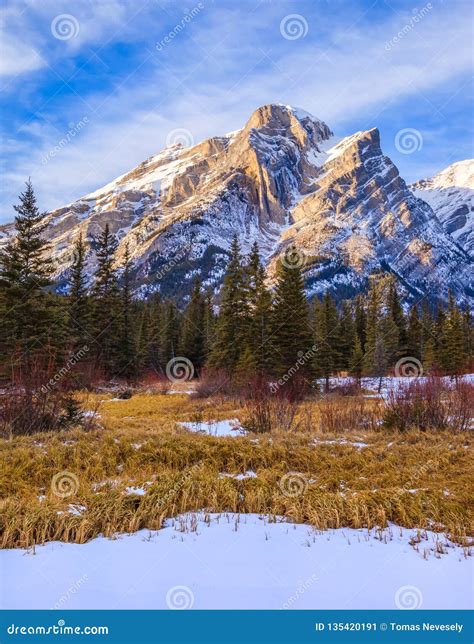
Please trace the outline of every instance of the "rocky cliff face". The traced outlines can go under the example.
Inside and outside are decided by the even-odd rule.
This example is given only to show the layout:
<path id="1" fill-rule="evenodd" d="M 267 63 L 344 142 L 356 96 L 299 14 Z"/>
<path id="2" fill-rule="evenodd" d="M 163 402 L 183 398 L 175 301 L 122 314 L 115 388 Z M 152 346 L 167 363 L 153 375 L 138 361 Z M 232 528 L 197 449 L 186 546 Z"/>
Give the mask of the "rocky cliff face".
<path id="1" fill-rule="evenodd" d="M 309 293 L 320 293 L 329 288 L 337 297 L 347 297 L 364 288 L 372 271 L 383 269 L 397 274 L 407 294 L 445 297 L 450 286 L 460 301 L 469 301 L 473 295 L 469 287 L 470 256 L 446 232 L 428 204 L 410 192 L 393 163 L 381 151 L 378 131 L 374 129 L 337 140 L 327 125 L 306 112 L 284 105 L 266 105 L 256 110 L 241 130 L 205 141 L 191 148 L 171 146 L 102 188 L 48 215 L 49 223 L 47 231 L 58 266 L 57 283 L 63 283 L 70 260 L 71 245 L 81 230 L 91 246 L 88 269 L 94 271 L 94 239 L 107 221 L 120 242 L 116 258 L 119 263 L 128 242 L 134 261 L 137 293 L 143 295 L 157 290 L 178 297 L 188 294 L 195 275 L 199 274 L 205 285 L 217 289 L 221 283 L 232 235 L 237 234 L 245 252 L 256 239 L 272 275 L 278 258 L 294 244 L 306 276 Z"/>
<path id="2" fill-rule="evenodd" d="M 470 159 L 452 164 L 434 177 L 421 180 L 410 186 L 415 195 L 427 202 L 432 208 L 446 231 L 470 256 L 474 259 L 474 160 Z"/>

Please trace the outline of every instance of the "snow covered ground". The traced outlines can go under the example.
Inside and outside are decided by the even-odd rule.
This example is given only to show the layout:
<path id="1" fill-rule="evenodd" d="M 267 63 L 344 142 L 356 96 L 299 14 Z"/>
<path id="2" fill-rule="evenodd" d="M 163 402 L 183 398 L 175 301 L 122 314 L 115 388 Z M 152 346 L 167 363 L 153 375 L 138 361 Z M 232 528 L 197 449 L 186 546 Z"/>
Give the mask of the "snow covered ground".
<path id="1" fill-rule="evenodd" d="M 378 392 L 379 382 L 379 378 L 365 377 L 361 378 L 361 387 L 365 390 L 376 393 L 370 394 L 366 394 L 366 397 L 375 397 L 388 398 L 390 392 L 395 392 L 402 387 L 408 387 L 412 381 L 420 381 L 422 382 L 426 380 L 425 376 L 414 377 L 402 376 L 391 376 L 382 378 L 382 385 L 380 395 Z M 350 377 L 330 377 L 330 388 L 347 385 L 355 380 Z M 460 378 L 465 382 L 474 384 L 474 374 L 465 374 Z M 442 378 L 448 384 L 454 381 L 448 376 Z M 324 385 L 324 379 L 318 379 L 317 382 L 322 388 Z"/>
<path id="2" fill-rule="evenodd" d="M 190 431 L 192 432 L 203 433 L 210 435 L 219 437 L 226 436 L 232 436 L 234 437 L 244 435 L 248 433 L 241 427 L 239 419 L 230 419 L 228 420 L 224 420 L 207 422 L 203 421 L 189 422 L 181 422 L 180 424 Z"/>
<path id="3" fill-rule="evenodd" d="M 381 534 L 374 531 L 342 529 L 319 533 L 307 526 L 282 522 L 274 523 L 256 515 L 203 515 L 189 514 L 171 521 L 160 531 L 142 531 L 113 540 L 97 538 L 83 545 L 52 543 L 37 547 L 34 552 L 17 549 L 0 551 L 0 608 L 113 609 L 216 608 L 305 609 L 420 608 L 431 609 L 472 607 L 473 557 L 465 558 L 460 547 L 447 547 L 447 554 L 435 556 L 434 549 L 436 535 L 429 532 L 416 551 L 408 542 L 415 531 L 393 526 Z"/>

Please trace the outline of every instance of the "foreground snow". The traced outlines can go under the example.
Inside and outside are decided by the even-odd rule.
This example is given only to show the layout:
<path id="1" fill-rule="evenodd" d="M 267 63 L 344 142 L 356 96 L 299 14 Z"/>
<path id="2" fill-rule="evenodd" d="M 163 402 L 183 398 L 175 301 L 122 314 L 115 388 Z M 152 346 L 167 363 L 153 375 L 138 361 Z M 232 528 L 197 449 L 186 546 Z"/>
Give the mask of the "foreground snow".
<path id="1" fill-rule="evenodd" d="M 342 529 L 319 533 L 306 526 L 282 522 L 274 523 L 256 515 L 200 515 L 190 514 L 171 521 L 160 531 L 142 531 L 113 540 L 98 538 L 84 545 L 51 543 L 36 548 L 34 553 L 18 549 L 0 551 L 0 608 L 114 609 L 217 608 L 302 609 L 421 608 L 471 608 L 472 557 L 465 558 L 460 547 L 447 547 L 447 554 L 435 556 L 434 551 L 435 535 L 429 532 L 416 551 L 408 542 L 415 531 L 393 527 L 380 533 L 364 530 Z"/>

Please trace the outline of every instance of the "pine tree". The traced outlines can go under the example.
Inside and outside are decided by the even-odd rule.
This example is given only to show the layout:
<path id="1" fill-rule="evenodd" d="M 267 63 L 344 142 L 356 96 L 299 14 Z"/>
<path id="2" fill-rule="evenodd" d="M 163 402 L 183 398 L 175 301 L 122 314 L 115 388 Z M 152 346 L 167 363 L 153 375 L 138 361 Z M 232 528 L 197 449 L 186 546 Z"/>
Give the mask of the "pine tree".
<path id="1" fill-rule="evenodd" d="M 410 310 L 408 323 L 407 342 L 407 355 L 415 358 L 421 361 L 422 359 L 422 350 L 423 342 L 422 325 L 419 317 L 417 304 L 414 304 Z"/>
<path id="2" fill-rule="evenodd" d="M 270 372 L 272 359 L 271 337 L 272 296 L 265 284 L 265 271 L 260 260 L 258 245 L 256 241 L 252 248 L 248 264 L 246 268 L 249 306 L 249 317 L 248 334 L 244 354 L 239 361 L 241 365 L 248 365 L 248 369 L 253 369 L 257 375 L 264 376 Z"/>
<path id="3" fill-rule="evenodd" d="M 16 360 L 18 367 L 27 372 L 31 369 L 33 361 L 52 353 L 57 356 L 64 341 L 65 314 L 64 309 L 56 296 L 47 292 L 46 287 L 50 286 L 53 264 L 47 255 L 48 245 L 43 236 L 46 225 L 44 220 L 45 214 L 39 211 L 31 182 L 28 180 L 25 191 L 19 196 L 20 204 L 13 206 L 16 212 L 15 223 L 16 236 L 7 244 L 0 254 L 0 296 L 2 312 L 2 318 L 0 322 L 0 351 L 4 359 Z"/>
<path id="4" fill-rule="evenodd" d="M 372 284 L 367 297 L 368 301 L 366 317 L 366 335 L 364 355 L 364 371 L 371 376 L 375 371 L 375 350 L 377 339 L 380 334 L 380 324 L 381 316 L 380 295 L 376 284 Z"/>
<path id="5" fill-rule="evenodd" d="M 440 351 L 441 363 L 444 370 L 448 373 L 456 376 L 460 374 L 464 367 L 466 357 L 465 352 L 463 320 L 460 309 L 456 305 L 453 294 L 450 291 L 449 296 L 448 310 L 444 320 L 442 331 L 442 339 Z"/>
<path id="6" fill-rule="evenodd" d="M 390 281 L 389 288 L 387 306 L 389 314 L 397 330 L 396 348 L 392 355 L 388 357 L 391 363 L 395 361 L 406 354 L 407 350 L 407 333 L 405 317 L 397 289 L 395 279 L 392 277 Z M 394 338 L 394 333 L 392 337 Z"/>
<path id="7" fill-rule="evenodd" d="M 98 267 L 95 276 L 95 283 L 92 291 L 93 311 L 93 325 L 94 349 L 98 366 L 104 369 L 107 374 L 112 375 L 116 369 L 118 359 L 117 352 L 117 339 L 120 309 L 120 304 L 118 294 L 117 275 L 114 265 L 114 256 L 118 246 L 117 241 L 110 231 L 107 223 L 96 241 L 97 248 L 96 252 Z"/>
<path id="8" fill-rule="evenodd" d="M 81 232 L 74 245 L 73 250 L 73 259 L 68 280 L 70 289 L 69 294 L 69 328 L 71 333 L 73 350 L 74 352 L 87 345 L 89 339 L 90 309 L 87 288 L 87 280 L 85 272 L 86 245 L 83 239 Z"/>
<path id="9" fill-rule="evenodd" d="M 462 320 L 464 343 L 465 362 L 465 366 L 470 368 L 471 366 L 473 355 L 473 332 L 472 317 L 471 312 L 467 304 L 462 312 Z"/>
<path id="10" fill-rule="evenodd" d="M 375 376 L 379 378 L 378 392 L 380 393 L 382 387 L 383 379 L 387 369 L 388 364 L 387 353 L 384 343 L 383 338 L 379 335 L 377 335 L 375 343 L 373 358 L 373 372 Z"/>
<path id="11" fill-rule="evenodd" d="M 341 308 L 341 312 L 339 320 L 339 331 L 337 339 L 340 359 L 339 364 L 340 368 L 345 370 L 350 369 L 352 356 L 354 348 L 356 335 L 356 328 L 350 301 L 344 301 Z"/>
<path id="12" fill-rule="evenodd" d="M 136 337 L 133 328 L 134 317 L 131 284 L 131 276 L 132 264 L 128 242 L 125 247 L 119 296 L 118 339 L 116 372 L 129 381 L 136 375 L 137 368 Z"/>
<path id="13" fill-rule="evenodd" d="M 355 311 L 355 319 L 354 321 L 356 330 L 361 346 L 363 352 L 365 351 L 366 335 L 367 318 L 362 296 L 356 296 Z"/>
<path id="14" fill-rule="evenodd" d="M 315 341 L 317 349 L 315 363 L 317 373 L 325 378 L 325 390 L 329 391 L 329 381 L 331 374 L 339 367 L 340 352 L 339 354 L 340 343 L 338 331 L 338 316 L 335 304 L 328 292 L 326 292 L 320 305 L 316 307 L 316 328 Z"/>
<path id="15" fill-rule="evenodd" d="M 160 308 L 159 341 L 159 359 L 160 369 L 162 373 L 166 373 L 166 366 L 171 359 L 178 357 L 178 352 L 180 328 L 180 319 L 179 312 L 175 303 L 171 300 L 166 300 Z"/>
<path id="16" fill-rule="evenodd" d="M 246 274 L 242 264 L 242 258 L 239 244 L 235 236 L 231 245 L 229 261 L 224 279 L 221 295 L 220 308 L 215 330 L 215 339 L 209 359 L 209 365 L 213 368 L 223 369 L 231 373 L 234 371 L 241 353 L 245 349 L 249 328 L 249 311 L 248 292 Z"/>
<path id="17" fill-rule="evenodd" d="M 182 320 L 179 347 L 180 354 L 191 361 L 197 374 L 200 373 L 205 361 L 206 355 L 206 300 L 201 290 L 201 280 L 196 278 L 190 300 L 184 311 Z"/>
<path id="18" fill-rule="evenodd" d="M 354 333 L 354 340 L 353 347 L 350 359 L 350 366 L 349 364 L 350 373 L 357 378 L 358 382 L 360 382 L 362 374 L 363 368 L 363 361 L 364 355 L 361 344 L 359 336 L 357 333 Z"/>
<path id="19" fill-rule="evenodd" d="M 304 360 L 304 364 L 299 366 L 298 372 L 304 377 L 309 377 L 313 370 L 311 360 L 304 359 L 305 354 L 312 349 L 313 343 L 309 322 L 308 302 L 305 295 L 303 278 L 301 270 L 298 266 L 289 267 L 284 263 L 279 263 L 277 270 L 277 280 L 274 295 L 274 301 L 272 319 L 272 337 L 273 369 L 276 375 L 280 377 L 294 367 L 298 360 Z"/>
<path id="20" fill-rule="evenodd" d="M 435 334 L 435 326 L 432 311 L 430 305 L 427 300 L 424 300 L 421 309 L 420 328 L 421 338 L 421 359 L 423 366 L 423 370 L 428 373 L 434 366 L 436 357 L 435 354 L 435 342 L 434 338 Z"/>

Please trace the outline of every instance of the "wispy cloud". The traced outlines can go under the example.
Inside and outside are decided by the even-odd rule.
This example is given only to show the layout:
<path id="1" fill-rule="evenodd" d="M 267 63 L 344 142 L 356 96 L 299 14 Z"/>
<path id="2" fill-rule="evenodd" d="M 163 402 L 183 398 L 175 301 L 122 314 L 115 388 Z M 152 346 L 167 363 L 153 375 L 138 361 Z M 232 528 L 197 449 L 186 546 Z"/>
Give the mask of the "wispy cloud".
<path id="1" fill-rule="evenodd" d="M 307 22 L 307 34 L 295 40 L 284 39 L 280 31 L 281 19 L 294 12 L 296 4 L 249 1 L 234 6 L 204 1 L 192 21 L 182 21 L 197 2 L 93 2 L 74 4 L 49 1 L 31 4 L 21 17 L 30 36 L 23 44 L 38 50 L 43 66 L 19 68 L 7 91 L 12 102 L 21 77 L 28 77 L 30 85 L 22 99 L 23 109 L 14 111 L 10 130 L 5 132 L 4 163 L 7 185 L 3 200 L 10 204 L 25 177 L 31 175 L 46 209 L 68 203 L 119 175 L 162 148 L 170 131 L 180 126 L 190 131 L 195 141 L 240 127 L 258 105 L 270 102 L 294 103 L 314 113 L 342 134 L 379 125 L 390 149 L 394 127 L 412 126 L 415 119 L 443 133 L 440 151 L 450 139 L 447 111 L 465 103 L 461 88 L 470 71 L 470 29 L 467 6 L 461 1 L 457 10 L 437 2 L 410 30 L 405 28 L 414 15 L 409 3 L 397 3 L 396 11 L 383 2 L 298 2 L 298 10 Z M 67 41 L 56 40 L 49 31 L 52 19 L 69 8 L 80 24 L 79 34 Z M 429 165 L 423 151 L 414 159 L 404 160 L 412 173 Z M 447 91 L 448 106 L 444 109 L 437 98 L 441 87 Z M 155 46 L 174 28 L 176 35 L 162 48 Z M 73 135 L 69 132 L 86 117 L 86 125 Z M 49 154 L 65 137 L 69 140 L 54 155 Z M 387 47 L 398 33 L 404 33 L 399 42 Z M 390 123 L 384 115 L 395 112 Z M 436 158 L 442 163 L 444 152 Z M 7 37 L 17 37 L 7 30 Z M 4 209 L 3 219 L 10 218 Z"/>

